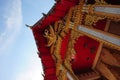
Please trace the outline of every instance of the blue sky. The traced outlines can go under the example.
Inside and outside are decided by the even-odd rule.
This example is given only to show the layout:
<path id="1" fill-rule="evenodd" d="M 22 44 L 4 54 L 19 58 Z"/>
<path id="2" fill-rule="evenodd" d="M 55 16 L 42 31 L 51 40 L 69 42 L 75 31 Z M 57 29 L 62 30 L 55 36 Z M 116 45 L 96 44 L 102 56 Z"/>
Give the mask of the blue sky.
<path id="1" fill-rule="evenodd" d="M 35 24 L 42 16 L 41 12 L 47 13 L 53 5 L 55 3 L 54 0 L 0 0 L 0 80 L 43 80 L 43 78 L 41 74 L 43 73 L 41 63 L 39 58 L 38 58 L 36 46 L 33 35 L 31 30 L 24 25 L 27 24 L 31 25 Z"/>

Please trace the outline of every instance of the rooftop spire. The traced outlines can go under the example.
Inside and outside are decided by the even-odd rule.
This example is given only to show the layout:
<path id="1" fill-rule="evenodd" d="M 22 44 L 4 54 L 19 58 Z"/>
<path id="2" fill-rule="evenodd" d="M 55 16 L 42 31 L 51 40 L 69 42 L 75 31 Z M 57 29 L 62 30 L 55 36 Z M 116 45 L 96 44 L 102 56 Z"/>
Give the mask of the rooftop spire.
<path id="1" fill-rule="evenodd" d="M 45 17 L 48 16 L 44 13 L 41 14 Z"/>
<path id="2" fill-rule="evenodd" d="M 27 24 L 25 24 L 26 27 L 32 28 L 34 26 L 30 26 Z"/>

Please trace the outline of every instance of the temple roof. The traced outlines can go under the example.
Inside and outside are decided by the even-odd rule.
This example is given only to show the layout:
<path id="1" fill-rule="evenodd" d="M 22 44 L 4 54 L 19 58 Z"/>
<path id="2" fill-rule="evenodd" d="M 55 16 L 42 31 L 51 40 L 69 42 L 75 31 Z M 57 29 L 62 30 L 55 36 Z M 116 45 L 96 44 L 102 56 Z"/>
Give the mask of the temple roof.
<path id="1" fill-rule="evenodd" d="M 68 13 L 69 9 L 77 4 L 78 4 L 79 0 L 57 0 L 55 4 L 54 5 L 47 14 L 43 14 L 44 16 L 35 24 L 31 27 L 31 28 L 33 32 L 36 43 L 38 50 L 38 54 L 41 59 L 43 65 L 44 75 L 45 73 L 44 80 L 49 80 L 47 79 L 52 80 L 57 80 L 56 73 L 56 69 L 55 62 L 52 57 L 50 51 L 51 50 L 47 47 L 46 46 L 47 42 L 44 36 L 43 37 L 44 33 L 44 29 L 49 26 L 49 25 L 54 23 L 54 22 L 59 20 L 61 19 Z"/>
<path id="2" fill-rule="evenodd" d="M 31 28 L 33 32 L 36 42 L 38 50 L 38 54 L 41 59 L 43 66 L 44 74 L 45 72 L 44 80 L 58 80 L 57 76 L 56 75 L 56 63 L 58 63 L 54 60 L 52 55 L 51 54 L 50 47 L 45 46 L 48 44 L 46 37 L 45 39 L 45 30 L 46 28 L 50 28 L 49 25 L 51 25 L 55 23 L 55 22 L 64 18 L 67 14 L 70 8 L 76 6 L 74 5 L 78 5 L 80 0 L 54 0 L 57 2 L 54 5 L 47 14 L 42 13 L 43 15 L 43 17 L 35 24 Z M 72 57 L 76 57 L 72 63 L 71 61 L 72 68 L 73 70 L 76 74 L 82 70 L 92 69 L 91 68 L 92 66 L 97 52 L 99 47 L 101 46 L 100 42 L 89 37 L 84 35 L 85 36 L 78 36 L 80 37 L 76 39 L 76 43 L 74 44 L 74 48 L 76 52 L 76 55 Z M 67 51 L 69 41 L 71 32 L 68 31 L 68 34 L 66 31 L 65 35 L 66 34 L 64 38 L 62 39 L 60 51 L 61 51 L 60 54 L 63 61 L 65 56 L 65 55 Z M 93 27 L 100 30 L 104 31 L 106 24 L 107 19 L 103 19 L 96 22 L 96 23 Z M 88 0 L 91 4 L 93 3 L 95 3 L 91 1 L 93 0 Z M 114 1 L 112 0 L 107 1 L 111 3 L 110 1 Z M 56 42 L 54 43 L 58 43 L 60 42 Z M 54 28 L 54 26 L 51 27 Z M 56 32 L 55 36 L 57 34 Z M 56 48 L 55 46 L 54 49 Z M 89 5 L 89 2 L 88 3 Z M 53 31 L 54 33 L 54 30 Z"/>
<path id="3" fill-rule="evenodd" d="M 37 23 L 33 25 L 34 27 L 39 25 L 39 27 L 42 26 L 40 27 L 45 27 L 55 22 L 56 21 L 57 21 L 62 18 L 64 17 L 71 7 L 77 4 L 78 4 L 79 0 L 57 0 L 55 4 L 54 5 L 46 15 L 45 17 L 43 14 L 43 16 Z"/>

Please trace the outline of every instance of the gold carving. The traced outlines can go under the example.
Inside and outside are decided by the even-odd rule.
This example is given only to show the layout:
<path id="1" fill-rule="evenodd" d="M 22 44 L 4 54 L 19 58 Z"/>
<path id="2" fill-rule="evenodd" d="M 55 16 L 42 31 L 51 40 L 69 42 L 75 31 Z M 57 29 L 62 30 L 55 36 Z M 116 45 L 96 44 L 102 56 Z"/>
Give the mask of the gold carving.
<path id="1" fill-rule="evenodd" d="M 48 47 L 52 46 L 56 41 L 56 36 L 52 26 L 50 24 L 49 30 L 47 29 L 46 28 L 44 33 L 45 33 L 44 37 L 46 38 L 48 43 L 47 46 Z"/>
<path id="2" fill-rule="evenodd" d="M 92 26 L 96 24 L 96 22 L 98 22 L 100 20 L 104 19 L 104 17 L 101 17 L 94 15 L 87 14 L 85 18 L 85 25 L 88 26 Z"/>
<path id="3" fill-rule="evenodd" d="M 95 2 L 96 5 L 102 5 L 100 4 L 105 5 L 108 4 L 103 0 L 95 0 L 96 4 Z"/>
<path id="4" fill-rule="evenodd" d="M 68 26 L 69 25 L 70 30 L 71 28 L 71 32 L 70 35 L 71 33 L 70 37 L 67 50 L 65 59 L 64 64 L 65 67 L 70 73 L 75 80 L 79 80 L 75 74 L 74 73 L 71 66 L 71 62 L 72 58 L 76 53 L 75 49 L 74 48 L 74 44 L 75 44 L 77 39 L 81 36 L 83 36 L 83 35 L 73 30 L 72 29 L 72 28 L 76 29 L 78 25 L 82 23 L 83 14 L 82 13 L 82 8 L 84 4 L 84 0 L 83 0 L 81 1 L 80 1 L 79 5 L 76 6 L 70 9 L 69 15 L 67 19 L 68 21 L 66 25 Z"/>
<path id="5" fill-rule="evenodd" d="M 76 6 L 71 8 L 67 16 L 67 18 L 66 22 L 60 20 L 56 22 L 55 23 L 54 27 L 50 25 L 50 27 L 46 29 L 45 28 L 44 36 L 47 40 L 47 47 L 50 47 L 51 54 L 56 63 L 56 75 L 58 78 L 58 80 L 67 80 L 67 71 L 69 71 L 71 73 L 75 80 L 78 80 L 77 76 L 74 73 L 71 67 L 71 62 L 72 58 L 76 53 L 75 49 L 74 48 L 74 44 L 75 44 L 77 39 L 81 36 L 86 35 L 100 42 L 104 42 L 102 43 L 111 47 L 115 47 L 116 49 L 115 45 L 112 45 L 108 42 L 100 40 L 97 38 L 91 35 L 87 34 L 84 32 L 80 32 L 76 31 L 77 26 L 80 24 L 82 24 L 83 17 L 83 13 L 86 13 L 85 21 L 85 25 L 90 26 L 95 25 L 96 22 L 102 19 L 108 18 L 109 19 L 118 20 L 118 18 L 108 14 L 102 13 L 97 12 L 99 13 L 94 12 L 94 10 L 95 6 L 100 5 L 104 5 L 104 7 L 107 3 L 103 0 L 94 0 L 97 2 L 93 5 L 87 5 L 83 6 L 84 4 L 84 0 L 80 1 L 79 5 Z M 109 70 L 104 63 L 111 65 L 110 64 L 112 63 L 112 65 L 117 65 L 118 68 L 118 64 L 116 63 L 105 60 L 108 59 L 110 59 L 105 56 L 107 58 L 102 58 L 103 56 L 101 57 L 102 63 L 101 62 L 97 64 L 96 69 L 104 76 L 109 79 L 110 79 L 109 77 L 110 75 L 112 80 L 116 80 L 116 79 L 112 73 Z M 66 56 L 64 62 L 61 58 L 60 51 L 61 47 L 62 39 L 68 32 L 70 28 L 72 28 L 71 30 L 70 37 L 67 50 Z"/>
<path id="6" fill-rule="evenodd" d="M 65 60 L 64 63 L 65 67 L 69 70 L 72 75 L 74 76 L 75 80 L 79 80 L 77 79 L 77 75 L 76 77 L 71 67 L 71 63 L 70 63 L 72 59 L 72 58 L 76 53 L 75 49 L 74 48 L 74 44 L 75 44 L 77 39 L 81 36 L 83 35 L 81 34 L 80 34 L 77 32 L 72 30 L 71 33 L 71 35 L 69 40 L 68 47 Z"/>
<path id="7" fill-rule="evenodd" d="M 54 27 L 53 27 L 50 25 L 48 29 L 45 29 L 44 36 L 47 40 L 48 44 L 47 42 L 47 47 L 50 47 L 51 54 L 56 63 L 56 75 L 58 78 L 58 80 L 67 80 L 66 71 L 66 69 L 62 67 L 63 62 L 61 58 L 60 51 L 61 47 L 62 39 L 66 34 L 65 33 L 66 28 L 65 28 L 64 24 L 61 20 L 57 22 L 56 23 Z"/>
<path id="8" fill-rule="evenodd" d="M 95 11 L 95 8 L 98 7 L 103 7 L 114 8 L 118 8 L 120 6 L 114 5 L 107 5 L 109 4 L 105 5 L 99 5 L 93 4 L 95 5 L 84 5 L 82 11 L 82 12 L 86 13 L 90 15 L 93 15 L 104 18 L 108 18 L 108 19 L 116 21 L 120 21 L 120 15 L 118 14 L 116 14 L 104 12 Z"/>

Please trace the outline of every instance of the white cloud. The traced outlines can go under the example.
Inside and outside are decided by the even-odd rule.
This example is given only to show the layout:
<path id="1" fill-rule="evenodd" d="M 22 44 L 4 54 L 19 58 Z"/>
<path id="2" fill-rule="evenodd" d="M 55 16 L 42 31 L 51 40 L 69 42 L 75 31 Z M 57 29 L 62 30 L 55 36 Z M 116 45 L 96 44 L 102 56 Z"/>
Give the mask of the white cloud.
<path id="1" fill-rule="evenodd" d="M 10 47 L 10 46 L 14 41 L 16 37 L 19 32 L 22 25 L 22 17 L 21 4 L 21 0 L 11 0 L 7 2 L 10 3 L 6 6 L 5 6 L 4 10 L 5 8 L 5 12 L 3 16 L 4 17 L 3 21 L 4 19 L 4 25 L 6 26 L 1 26 L 5 28 L 4 32 L 2 33 L 0 33 L 0 46 L 1 44 L 0 48 L 0 52 L 3 53 L 3 51 L 4 51 Z"/>
<path id="2" fill-rule="evenodd" d="M 24 71 L 20 74 L 18 75 L 16 80 L 43 80 L 43 77 L 42 77 L 40 72 L 38 68 L 38 71 L 36 68 L 32 68 L 30 69 L 25 72 Z M 33 72 L 33 70 L 34 70 L 34 71 Z"/>
<path id="3" fill-rule="evenodd" d="M 22 19 L 21 5 L 21 0 L 13 0 L 11 4 L 11 7 L 8 8 L 12 8 L 8 10 L 8 15 L 6 15 L 6 24 L 7 28 L 14 28 L 21 25 Z"/>
<path id="4" fill-rule="evenodd" d="M 43 75 L 42 77 L 43 72 L 41 64 L 39 59 L 38 56 L 36 60 L 36 55 L 38 54 L 34 55 L 36 54 L 32 55 L 32 56 L 29 60 L 28 65 L 27 63 L 27 68 L 23 70 L 18 74 L 16 75 L 16 79 L 14 80 L 43 80 Z"/>

